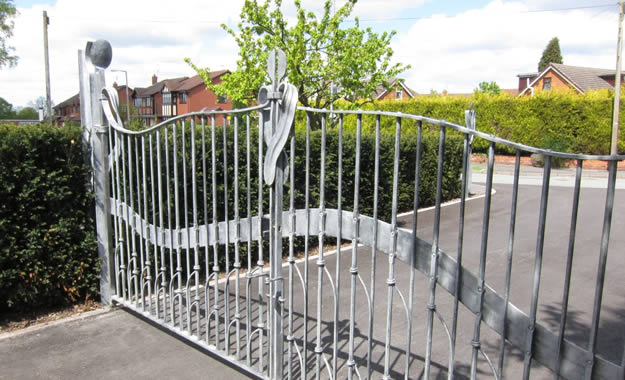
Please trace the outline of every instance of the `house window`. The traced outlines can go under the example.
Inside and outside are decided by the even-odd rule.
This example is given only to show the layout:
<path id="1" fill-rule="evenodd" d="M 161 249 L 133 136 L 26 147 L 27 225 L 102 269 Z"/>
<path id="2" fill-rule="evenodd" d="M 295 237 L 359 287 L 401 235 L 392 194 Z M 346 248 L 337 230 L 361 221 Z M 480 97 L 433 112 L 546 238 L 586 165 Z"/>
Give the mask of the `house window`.
<path id="1" fill-rule="evenodd" d="M 551 90 L 551 78 L 544 78 L 543 83 L 543 90 L 547 91 Z"/>
<path id="2" fill-rule="evenodd" d="M 186 104 L 187 102 L 187 93 L 185 92 L 181 92 L 180 95 L 180 104 Z"/>
<path id="3" fill-rule="evenodd" d="M 397 89 L 396 87 L 396 94 L 395 92 L 396 98 L 396 100 L 398 100 L 402 99 L 403 93 L 403 92 L 402 88 L 398 87 Z"/>
<path id="4" fill-rule="evenodd" d="M 134 105 L 137 109 L 138 108 L 142 107 L 142 98 L 138 97 L 134 99 Z"/>
<path id="5" fill-rule="evenodd" d="M 219 104 L 223 104 L 227 103 L 227 97 L 224 95 L 218 95 L 217 102 Z"/>
<path id="6" fill-rule="evenodd" d="M 172 100 L 171 93 L 163 93 L 163 104 L 166 105 L 170 105 Z"/>
<path id="7" fill-rule="evenodd" d="M 145 97 L 144 100 L 145 98 L 145 103 L 146 107 L 151 107 L 151 97 Z"/>

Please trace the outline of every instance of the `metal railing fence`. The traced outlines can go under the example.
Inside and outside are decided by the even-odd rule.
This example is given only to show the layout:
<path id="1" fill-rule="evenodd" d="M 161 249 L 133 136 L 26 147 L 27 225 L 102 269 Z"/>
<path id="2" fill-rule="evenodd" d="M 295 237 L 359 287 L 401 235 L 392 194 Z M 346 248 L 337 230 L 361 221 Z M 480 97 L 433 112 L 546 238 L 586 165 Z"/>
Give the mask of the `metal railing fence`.
<path id="1" fill-rule="evenodd" d="M 92 110 L 102 105 L 108 127 L 98 127 L 99 110 L 92 114 L 94 164 L 100 249 L 106 264 L 103 270 L 103 297 L 120 304 L 257 377 L 274 379 L 367 378 L 504 378 L 533 377 L 613 379 L 624 377 L 623 339 L 607 349 L 599 342 L 606 285 L 622 290 L 623 285 L 606 283 L 618 161 L 624 156 L 591 156 L 548 151 L 511 142 L 475 130 L 475 113 L 467 111 L 466 126 L 420 116 L 389 112 L 329 110 L 295 107 L 296 93 L 275 79 L 262 93 L 257 106 L 241 110 L 198 112 L 178 116 L 141 131 L 128 131 L 115 113 L 115 92 L 99 90 L 97 81 L 90 79 Z M 584 309 L 589 323 L 574 326 L 585 331 L 582 338 L 571 336 L 568 326 L 576 315 L 570 310 L 576 259 L 575 244 L 580 238 L 577 230 L 583 163 L 587 159 L 607 160 L 609 171 L 593 286 L 592 305 L 575 305 Z M 563 271 L 559 272 L 544 263 L 551 257 L 544 244 L 552 224 L 549 219 L 552 157 L 575 160 L 576 166 L 569 219 Z M 468 194 L 472 139 L 489 141 L 483 197 L 476 201 L 461 195 L 451 220 L 443 203 L 445 148 L 450 132 L 462 136 L 463 150 L 460 194 Z M 531 262 L 519 263 L 515 256 L 520 239 L 529 240 L 519 234 L 518 201 L 527 191 L 520 183 L 520 157 L 527 152 L 544 154 L 545 160 L 533 233 Z M 505 146 L 516 151 L 506 222 L 491 226 L 496 145 Z M 435 202 L 430 216 L 420 212 L 424 125 L 436 129 L 438 138 Z M 362 214 L 362 137 L 366 132 L 374 135 L 373 181 L 373 215 Z M 400 194 L 401 137 L 409 128 L 416 153 L 411 194 Z M 394 119 L 392 173 L 381 172 L 381 119 Z M 311 120 L 320 120 L 319 167 L 311 167 Z M 327 206 L 327 170 L 336 171 L 336 208 Z M 391 204 L 379 204 L 380 180 L 392 176 Z M 355 150 L 353 177 L 344 178 L 344 152 L 347 148 Z M 557 272 L 563 276 L 560 288 L 541 289 L 541 281 Z M 505 230 L 504 249 L 492 250 L 492 230 Z M 294 134 L 294 112 L 305 113 L 304 134 Z M 327 150 L 327 129 L 338 130 L 338 150 Z M 555 308 L 556 323 L 548 324 L 540 313 L 548 306 Z M 353 147 L 344 145 L 348 117 L 354 129 Z M 304 136 L 305 157 L 296 157 L 296 136 Z M 409 196 L 413 200 L 411 210 L 399 209 L 399 198 Z M 381 208 L 390 208 L 390 221 L 380 219 Z M 559 308 L 544 300 L 559 297 Z M 478 225 L 467 236 L 471 222 Z M 304 189 L 296 189 L 303 176 Z M 314 173 L 319 186 L 310 182 Z"/>

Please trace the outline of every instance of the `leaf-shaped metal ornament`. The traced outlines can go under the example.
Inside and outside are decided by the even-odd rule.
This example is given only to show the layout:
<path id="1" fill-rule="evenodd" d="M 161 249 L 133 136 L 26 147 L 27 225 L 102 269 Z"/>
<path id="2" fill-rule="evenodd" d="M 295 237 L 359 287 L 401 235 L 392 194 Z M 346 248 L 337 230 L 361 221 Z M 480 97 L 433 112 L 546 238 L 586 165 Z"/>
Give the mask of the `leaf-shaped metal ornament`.
<path id="1" fill-rule="evenodd" d="M 276 70 L 276 50 L 272 50 L 269 54 L 268 58 L 267 59 L 267 70 L 270 81 L 273 85 L 277 85 Z"/>
<path id="2" fill-rule="evenodd" d="M 281 81 L 285 78 L 286 72 L 286 56 L 284 52 L 280 49 L 276 48 L 270 52 L 267 61 L 267 71 L 271 82 L 276 88 Z"/>

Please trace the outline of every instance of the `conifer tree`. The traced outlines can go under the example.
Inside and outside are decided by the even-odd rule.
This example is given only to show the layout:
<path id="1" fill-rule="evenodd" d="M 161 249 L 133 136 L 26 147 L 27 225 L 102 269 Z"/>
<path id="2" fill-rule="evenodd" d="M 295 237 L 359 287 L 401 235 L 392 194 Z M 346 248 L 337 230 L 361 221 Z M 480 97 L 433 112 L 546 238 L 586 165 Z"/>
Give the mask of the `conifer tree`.
<path id="1" fill-rule="evenodd" d="M 551 63 L 563 63 L 563 59 L 562 57 L 558 38 L 555 37 L 550 40 L 548 44 L 544 50 L 541 58 L 538 65 L 538 71 L 541 72 Z"/>

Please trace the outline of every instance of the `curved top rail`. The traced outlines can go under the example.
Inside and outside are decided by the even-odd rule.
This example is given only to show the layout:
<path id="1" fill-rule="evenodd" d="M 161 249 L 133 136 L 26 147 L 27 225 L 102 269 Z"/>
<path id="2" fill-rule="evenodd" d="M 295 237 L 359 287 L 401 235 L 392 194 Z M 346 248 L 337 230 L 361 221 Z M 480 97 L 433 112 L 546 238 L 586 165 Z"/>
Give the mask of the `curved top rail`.
<path id="1" fill-rule="evenodd" d="M 269 102 L 267 102 L 262 104 L 250 107 L 238 109 L 228 110 L 197 111 L 176 116 L 168 119 L 146 129 L 135 131 L 120 127 L 110 123 L 110 126 L 117 131 L 132 135 L 139 135 L 151 132 L 163 126 L 179 120 L 194 116 L 207 116 L 223 114 L 234 114 L 245 113 L 258 110 L 263 110 L 268 106 Z"/>
<path id="2" fill-rule="evenodd" d="M 594 155 L 570 153 L 554 151 L 547 149 L 538 148 L 523 144 L 514 142 L 489 134 L 476 130 L 470 129 L 464 126 L 443 120 L 435 119 L 419 115 L 413 115 L 399 112 L 381 111 L 353 110 L 337 110 L 317 109 L 309 107 L 298 106 L 297 110 L 312 112 L 331 114 L 348 114 L 377 115 L 395 117 L 399 117 L 413 120 L 426 122 L 435 125 L 449 127 L 465 134 L 476 136 L 488 141 L 504 145 L 519 150 L 573 160 L 592 160 L 615 161 L 625 160 L 625 155 Z"/>

